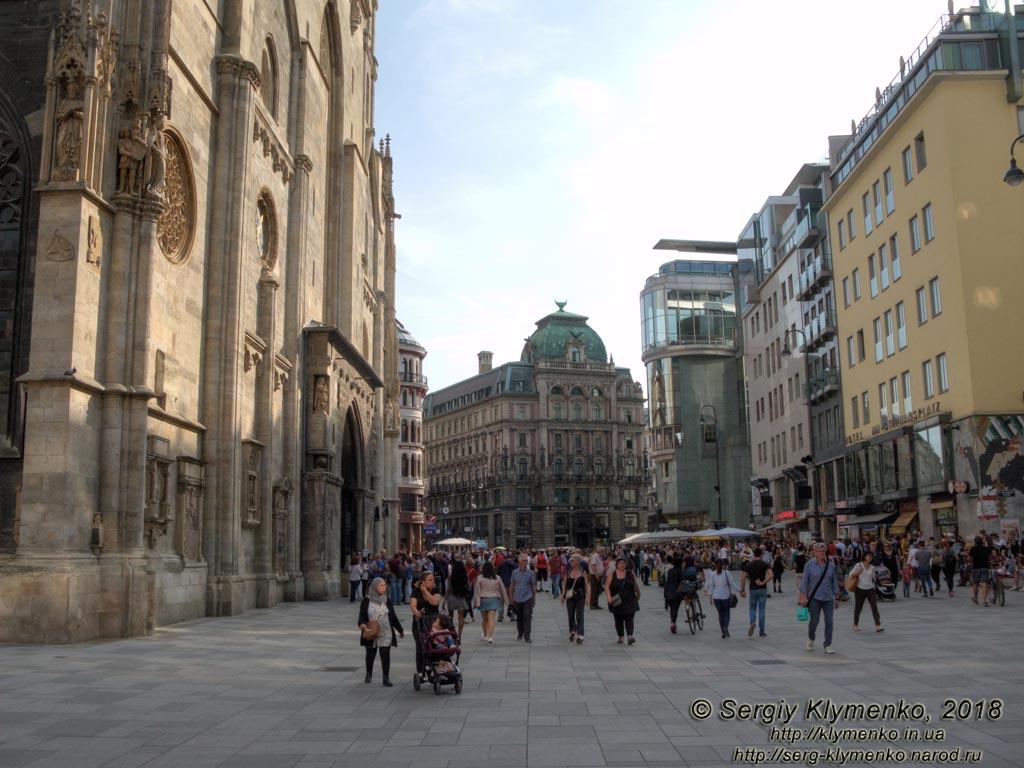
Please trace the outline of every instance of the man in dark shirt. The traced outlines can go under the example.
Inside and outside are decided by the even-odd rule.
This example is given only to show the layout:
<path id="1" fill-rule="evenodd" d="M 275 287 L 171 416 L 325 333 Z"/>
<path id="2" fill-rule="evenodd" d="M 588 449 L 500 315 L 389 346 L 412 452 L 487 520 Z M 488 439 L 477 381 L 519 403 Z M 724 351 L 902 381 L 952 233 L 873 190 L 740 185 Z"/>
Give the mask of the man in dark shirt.
<path id="1" fill-rule="evenodd" d="M 762 559 L 762 547 L 756 547 L 753 552 L 753 560 L 746 564 L 741 579 L 741 596 L 745 596 L 745 589 L 748 578 L 751 585 L 749 600 L 749 619 L 748 636 L 753 636 L 755 625 L 759 625 L 759 637 L 766 637 L 765 627 L 766 615 L 767 585 L 773 578 L 773 572 L 769 564 Z"/>
<path id="2" fill-rule="evenodd" d="M 982 585 L 982 604 L 987 606 L 987 597 L 989 586 L 989 562 L 992 552 L 991 548 L 985 545 L 983 538 L 979 535 L 975 537 L 974 542 L 968 553 L 972 567 L 972 600 L 976 605 L 978 601 L 978 587 Z"/>
<path id="3" fill-rule="evenodd" d="M 512 573 L 516 570 L 516 561 L 510 556 L 505 558 L 497 569 L 497 574 L 503 583 L 507 591 L 510 585 Z M 507 608 L 507 612 L 510 618 L 513 616 L 514 610 L 511 600 Z M 499 611 L 498 618 L 499 623 L 504 621 L 504 615 Z"/>

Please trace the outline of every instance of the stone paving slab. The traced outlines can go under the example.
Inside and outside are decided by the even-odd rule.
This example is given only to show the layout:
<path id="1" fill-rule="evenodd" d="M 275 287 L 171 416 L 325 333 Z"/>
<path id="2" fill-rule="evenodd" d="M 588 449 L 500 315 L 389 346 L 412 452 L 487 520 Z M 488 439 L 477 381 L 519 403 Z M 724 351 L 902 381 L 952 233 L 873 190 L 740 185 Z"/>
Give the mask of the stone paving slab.
<path id="1" fill-rule="evenodd" d="M 546 594 L 539 595 L 531 646 L 514 641 L 514 623 L 498 623 L 494 645 L 481 642 L 478 622 L 465 625 L 463 664 L 464 694 L 412 691 L 413 643 L 407 636 L 392 656 L 393 689 L 381 687 L 379 667 L 370 686 L 364 684 L 355 608 L 346 601 L 292 604 L 231 618 L 204 619 L 157 630 L 154 637 L 56 647 L 0 645 L 0 768 L 329 768 L 371 765 L 375 768 L 434 768 L 704 766 L 738 765 L 736 748 L 774 749 L 766 722 L 721 720 L 717 714 L 726 698 L 749 704 L 786 702 L 801 705 L 791 726 L 810 728 L 803 709 L 808 699 L 828 698 L 837 703 L 923 703 L 931 723 L 838 721 L 837 727 L 945 728 L 944 742 L 896 742 L 904 748 L 981 749 L 983 766 L 1024 766 L 1024 670 L 1015 653 L 1024 629 L 1024 594 L 1010 593 L 1006 608 L 976 608 L 962 589 L 955 598 L 911 599 L 881 606 L 886 632 L 851 632 L 852 606 L 844 605 L 836 614 L 835 656 L 805 651 L 806 625 L 795 622 L 794 595 L 778 595 L 768 601 L 768 638 L 747 638 L 745 605 L 733 612 L 732 639 L 721 640 L 713 614 L 703 632 L 672 635 L 656 588 L 645 588 L 634 647 L 616 645 L 608 611 L 587 611 L 586 644 L 568 645 L 562 608 Z M 993 700 L 1003 699 L 1001 718 L 939 722 L 943 699 Z M 694 719 L 689 710 L 696 699 L 708 699 L 717 713 L 705 720 Z M 940 759 L 915 761 L 908 756 L 900 767 L 951 764 Z M 837 747 L 875 749 L 886 743 L 843 741 Z M 828 743 L 800 741 L 786 747 L 827 749 Z"/>

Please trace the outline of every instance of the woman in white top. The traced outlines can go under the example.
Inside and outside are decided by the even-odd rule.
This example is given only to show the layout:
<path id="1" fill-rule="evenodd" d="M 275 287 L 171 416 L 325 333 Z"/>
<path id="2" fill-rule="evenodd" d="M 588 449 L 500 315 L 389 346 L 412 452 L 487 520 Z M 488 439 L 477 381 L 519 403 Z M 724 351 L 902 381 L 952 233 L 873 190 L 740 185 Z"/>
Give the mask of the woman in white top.
<path id="1" fill-rule="evenodd" d="M 350 603 L 362 599 L 363 575 L 363 567 L 360 556 L 356 555 L 350 560 L 349 577 Z"/>
<path id="2" fill-rule="evenodd" d="M 859 631 L 858 625 L 861 612 L 865 599 L 870 605 L 875 624 L 875 632 L 882 632 L 875 589 L 876 569 L 872 563 L 873 557 L 871 551 L 866 551 L 863 555 L 861 562 L 857 563 L 850 572 L 849 579 L 856 577 L 857 581 L 855 591 L 855 603 L 853 623 L 853 629 Z"/>
<path id="3" fill-rule="evenodd" d="M 728 561 L 720 558 L 715 565 L 715 569 L 706 580 L 705 587 L 710 593 L 715 606 L 718 612 L 721 631 L 723 640 L 729 637 L 730 612 L 731 608 L 730 602 L 733 595 L 739 593 L 740 589 L 728 569 Z"/>

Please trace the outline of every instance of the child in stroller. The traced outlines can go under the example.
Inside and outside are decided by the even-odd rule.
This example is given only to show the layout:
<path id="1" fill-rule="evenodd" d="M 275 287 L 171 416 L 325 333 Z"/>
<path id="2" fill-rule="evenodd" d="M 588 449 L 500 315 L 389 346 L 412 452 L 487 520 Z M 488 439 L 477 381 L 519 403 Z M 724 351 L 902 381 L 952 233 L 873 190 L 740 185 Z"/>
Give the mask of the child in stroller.
<path id="1" fill-rule="evenodd" d="M 435 615 L 420 618 L 418 627 L 424 652 L 424 662 L 423 677 L 418 673 L 414 675 L 414 689 L 419 691 L 423 682 L 433 685 L 434 694 L 440 694 L 442 686 L 452 685 L 456 694 L 461 694 L 463 682 L 458 662 L 461 651 L 458 635 L 450 617 L 442 615 Z"/>

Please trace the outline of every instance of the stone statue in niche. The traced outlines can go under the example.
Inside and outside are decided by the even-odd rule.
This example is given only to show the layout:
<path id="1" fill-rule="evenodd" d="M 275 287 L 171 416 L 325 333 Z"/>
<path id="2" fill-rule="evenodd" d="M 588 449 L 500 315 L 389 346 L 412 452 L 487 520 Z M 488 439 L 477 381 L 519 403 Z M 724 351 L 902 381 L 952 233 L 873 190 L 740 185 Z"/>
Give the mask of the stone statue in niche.
<path id="1" fill-rule="evenodd" d="M 199 513 L 198 494 L 198 488 L 189 487 L 185 495 L 185 524 L 183 553 L 187 560 L 197 561 L 201 559 L 201 521 Z"/>
<path id="2" fill-rule="evenodd" d="M 79 168 L 82 142 L 83 100 L 83 87 L 81 71 L 75 69 L 69 72 L 64 88 L 64 94 L 56 115 L 57 126 L 56 133 L 54 170 L 51 178 L 57 181 L 74 181 Z"/>
<path id="3" fill-rule="evenodd" d="M 164 191 L 166 175 L 167 140 L 163 131 L 164 123 L 162 116 L 158 115 L 150 128 L 146 143 L 147 147 L 144 168 L 144 197 L 161 202 L 165 201 Z"/>
<path id="4" fill-rule="evenodd" d="M 138 193 L 139 175 L 139 169 L 146 156 L 148 149 L 146 138 L 148 131 L 148 113 L 140 112 L 132 128 L 125 128 L 121 130 L 118 142 L 119 157 L 119 170 L 118 193 L 133 195 Z"/>
<path id="5" fill-rule="evenodd" d="M 100 229 L 98 219 L 94 216 L 90 215 L 88 224 L 87 247 L 86 262 L 95 266 L 99 267 L 101 263 L 101 250 Z"/>
<path id="6" fill-rule="evenodd" d="M 329 408 L 329 385 L 327 376 L 316 376 L 315 381 L 314 390 L 313 413 L 327 415 Z"/>

